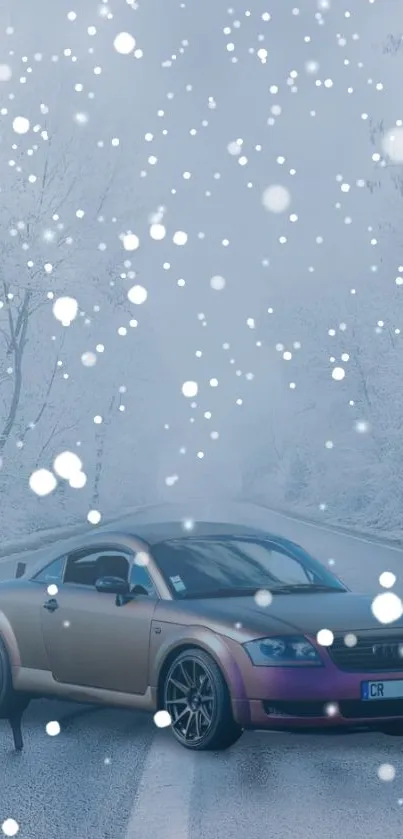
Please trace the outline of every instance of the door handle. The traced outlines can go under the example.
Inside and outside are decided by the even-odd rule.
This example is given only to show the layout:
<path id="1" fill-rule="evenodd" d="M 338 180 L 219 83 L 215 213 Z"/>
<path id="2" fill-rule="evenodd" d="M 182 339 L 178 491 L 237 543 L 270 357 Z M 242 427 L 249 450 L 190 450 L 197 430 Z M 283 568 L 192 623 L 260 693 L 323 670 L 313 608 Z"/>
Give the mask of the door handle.
<path id="1" fill-rule="evenodd" d="M 43 608 L 47 609 L 48 611 L 52 612 L 58 609 L 59 605 L 56 599 L 52 598 L 48 600 L 43 604 Z"/>

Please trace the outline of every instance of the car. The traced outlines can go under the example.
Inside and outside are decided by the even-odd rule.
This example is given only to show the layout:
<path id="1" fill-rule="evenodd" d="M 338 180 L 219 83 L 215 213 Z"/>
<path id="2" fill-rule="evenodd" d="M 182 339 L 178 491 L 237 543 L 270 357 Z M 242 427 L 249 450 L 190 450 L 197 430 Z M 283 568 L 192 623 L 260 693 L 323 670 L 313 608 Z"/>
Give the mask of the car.
<path id="1" fill-rule="evenodd" d="M 193 750 L 224 749 L 235 743 L 246 729 L 264 729 L 276 731 L 376 729 L 391 734 L 403 733 L 403 622 L 398 619 L 390 629 L 379 624 L 371 611 L 372 597 L 351 592 L 338 578 L 300 546 L 280 536 L 239 524 L 173 521 L 129 527 L 123 532 L 96 532 L 48 549 L 34 566 L 29 562 L 17 566 L 16 578 L 0 583 L 0 717 L 11 722 L 16 749 L 22 749 L 21 719 L 28 702 L 37 696 L 164 713 L 174 736 L 183 746 Z"/>

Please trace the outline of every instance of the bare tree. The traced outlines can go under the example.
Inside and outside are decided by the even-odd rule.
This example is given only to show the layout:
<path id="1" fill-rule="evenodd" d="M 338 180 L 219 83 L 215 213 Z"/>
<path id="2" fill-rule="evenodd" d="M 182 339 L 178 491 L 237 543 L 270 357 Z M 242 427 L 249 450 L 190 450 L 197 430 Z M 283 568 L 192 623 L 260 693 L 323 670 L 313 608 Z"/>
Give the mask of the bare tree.
<path id="1" fill-rule="evenodd" d="M 9 285 L 3 281 L 3 287 L 7 317 L 7 331 L 2 330 L 2 336 L 6 338 L 5 361 L 13 360 L 13 367 L 10 373 L 13 383 L 11 393 L 11 397 L 3 426 L 0 432 L 0 454 L 2 453 L 15 423 L 20 402 L 23 380 L 23 356 L 27 341 L 27 334 L 29 321 L 32 292 L 26 289 L 16 312 L 13 312 L 9 295 Z"/>
<path id="2" fill-rule="evenodd" d="M 97 219 L 110 194 L 115 173 L 115 164 L 106 169 L 99 188 L 93 198 L 86 223 L 81 220 L 81 213 L 72 214 L 67 202 L 75 195 L 78 203 L 87 161 L 74 156 L 72 152 L 77 145 L 72 138 L 60 145 L 53 143 L 45 127 L 42 134 L 46 139 L 40 174 L 35 180 L 35 189 L 28 190 L 24 169 L 26 165 L 24 148 L 20 150 L 15 162 L 19 171 L 13 181 L 10 173 L 3 192 L 8 193 L 8 205 L 15 210 L 9 221 L 9 238 L 2 246 L 3 261 L 1 286 L 3 299 L 0 311 L 0 392 L 3 403 L 0 428 L 0 455 L 18 427 L 22 425 L 19 441 L 23 444 L 28 432 L 40 423 L 48 406 L 57 373 L 57 362 L 63 340 L 59 344 L 56 358 L 49 363 L 49 353 L 43 353 L 42 364 L 46 357 L 46 368 L 41 371 L 41 386 L 34 395 L 28 381 L 24 382 L 24 361 L 26 366 L 29 341 L 40 336 L 41 322 L 36 313 L 51 302 L 47 293 L 50 284 L 53 296 L 65 293 L 64 273 L 68 278 L 84 263 L 87 272 L 96 274 L 102 286 L 102 276 L 99 266 L 94 266 L 94 253 L 98 263 L 102 257 L 93 245 Z M 30 422 L 24 426 L 21 410 L 24 398 L 31 391 Z M 42 452 L 47 448 L 53 435 L 60 432 L 60 417 L 56 422 L 51 436 L 42 448 Z M 109 279 L 114 253 L 102 273 Z M 64 211 L 67 217 L 65 222 L 60 214 Z M 44 287 L 44 275 L 49 285 Z M 111 291 L 105 283 L 107 294 Z"/>
<path id="3" fill-rule="evenodd" d="M 92 496 L 92 500 L 91 504 L 93 508 L 97 508 L 100 497 L 100 492 L 103 468 L 104 460 L 105 445 L 107 436 L 107 432 L 112 420 L 112 414 L 116 400 L 116 396 L 114 393 L 109 402 L 105 417 L 96 435 L 96 456 Z"/>

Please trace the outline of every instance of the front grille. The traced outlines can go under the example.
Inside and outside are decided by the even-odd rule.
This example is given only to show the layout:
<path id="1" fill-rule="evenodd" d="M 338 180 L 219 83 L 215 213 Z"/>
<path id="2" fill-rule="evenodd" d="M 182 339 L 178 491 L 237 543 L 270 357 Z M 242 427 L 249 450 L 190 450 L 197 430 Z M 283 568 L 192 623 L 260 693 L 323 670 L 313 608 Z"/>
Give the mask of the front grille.
<path id="1" fill-rule="evenodd" d="M 347 719 L 377 718 L 399 716 L 403 717 L 403 699 L 392 699 L 390 700 L 371 701 L 351 700 L 345 700 L 338 703 L 341 715 Z"/>
<path id="2" fill-rule="evenodd" d="M 390 635 L 384 636 L 368 634 L 357 635 L 357 643 L 352 647 L 345 645 L 345 636 L 335 637 L 332 645 L 327 650 L 331 658 L 339 669 L 352 672 L 370 672 L 403 671 L 403 635 Z"/>
<path id="3" fill-rule="evenodd" d="M 301 717 L 320 717 L 326 715 L 325 708 L 327 704 L 322 701 L 287 701 L 263 701 L 263 705 L 265 712 L 268 716 Z"/>
<path id="4" fill-rule="evenodd" d="M 264 712 L 269 716 L 309 718 L 327 717 L 330 724 L 332 716 L 328 710 L 333 704 L 337 707 L 342 717 L 346 719 L 361 719 L 397 717 L 403 717 L 403 699 L 393 699 L 389 700 L 372 701 L 350 700 L 341 700 L 337 702 L 303 701 L 263 701 Z"/>

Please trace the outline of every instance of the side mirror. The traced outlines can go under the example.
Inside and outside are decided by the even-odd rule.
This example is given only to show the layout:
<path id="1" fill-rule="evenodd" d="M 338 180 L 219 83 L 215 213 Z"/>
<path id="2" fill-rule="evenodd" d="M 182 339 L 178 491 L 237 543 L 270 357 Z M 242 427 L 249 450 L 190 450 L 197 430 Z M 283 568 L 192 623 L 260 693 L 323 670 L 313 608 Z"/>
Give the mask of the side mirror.
<path id="1" fill-rule="evenodd" d="M 107 593 L 119 595 L 124 595 L 129 594 L 130 588 L 128 581 L 122 578 L 113 576 L 105 576 L 96 580 L 95 587 L 98 592 L 103 593 Z"/>
<path id="2" fill-rule="evenodd" d="M 146 588 L 141 585 L 137 584 L 131 590 L 130 594 L 135 596 L 136 595 L 144 595 L 148 596 L 148 592 Z"/>

